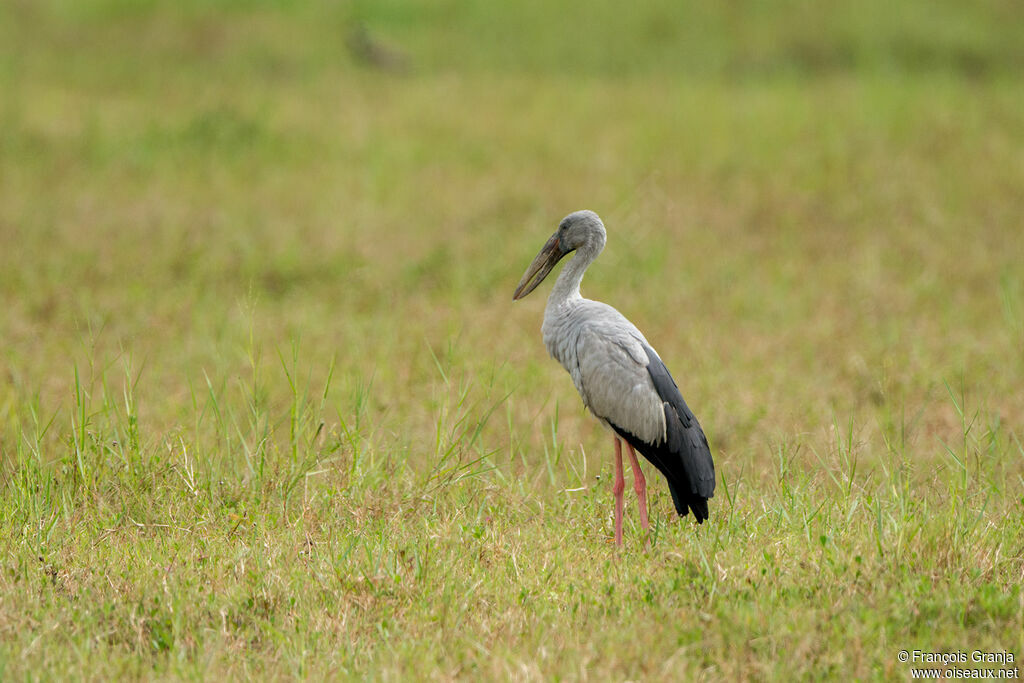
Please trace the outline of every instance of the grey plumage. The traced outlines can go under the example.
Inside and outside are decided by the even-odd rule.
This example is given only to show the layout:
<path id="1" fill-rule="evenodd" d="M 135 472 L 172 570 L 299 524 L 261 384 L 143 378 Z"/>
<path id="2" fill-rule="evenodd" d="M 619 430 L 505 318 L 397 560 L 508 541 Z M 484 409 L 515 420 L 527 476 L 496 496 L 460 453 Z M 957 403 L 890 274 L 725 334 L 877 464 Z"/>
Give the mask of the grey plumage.
<path id="1" fill-rule="evenodd" d="M 547 302 L 542 329 L 544 342 L 551 355 L 568 371 L 588 410 L 648 459 L 666 477 L 678 514 L 685 515 L 690 509 L 699 523 L 708 517 L 707 499 L 713 496 L 715 482 L 713 461 L 705 435 L 664 363 L 641 332 L 612 306 L 583 298 L 579 289 L 585 270 L 601 252 L 606 242 L 606 231 L 598 215 L 591 211 L 578 211 L 567 216 L 531 265 L 516 290 L 514 298 L 521 298 L 533 290 L 563 256 L 576 252 L 557 279 Z"/>

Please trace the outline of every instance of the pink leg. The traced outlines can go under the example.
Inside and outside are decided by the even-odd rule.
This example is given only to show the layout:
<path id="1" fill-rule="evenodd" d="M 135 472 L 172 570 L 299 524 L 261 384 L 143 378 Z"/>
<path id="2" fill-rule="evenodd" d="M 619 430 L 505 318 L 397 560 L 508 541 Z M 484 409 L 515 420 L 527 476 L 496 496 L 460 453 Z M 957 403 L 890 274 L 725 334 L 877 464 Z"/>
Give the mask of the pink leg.
<path id="1" fill-rule="evenodd" d="M 646 481 L 641 469 L 633 447 L 627 442 L 628 453 L 634 477 L 634 489 L 638 497 L 641 523 L 642 528 L 645 532 L 649 530 L 648 510 L 646 492 Z"/>
<path id="2" fill-rule="evenodd" d="M 623 494 L 625 486 L 621 448 L 621 443 L 618 437 L 614 437 L 615 445 L 615 478 L 613 486 L 613 493 L 615 497 L 615 544 L 621 546 L 622 544 L 623 510 Z"/>

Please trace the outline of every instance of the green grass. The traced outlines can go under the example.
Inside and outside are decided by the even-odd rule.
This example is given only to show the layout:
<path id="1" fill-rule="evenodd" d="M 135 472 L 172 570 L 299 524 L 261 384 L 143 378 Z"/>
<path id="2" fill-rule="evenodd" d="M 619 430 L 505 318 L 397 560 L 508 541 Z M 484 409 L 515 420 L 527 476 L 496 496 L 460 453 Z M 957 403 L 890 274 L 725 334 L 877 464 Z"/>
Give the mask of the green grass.
<path id="1" fill-rule="evenodd" d="M 899 650 L 1024 652 L 1024 239 L 1024 46 L 1017 3 L 738 3 L 715 9 L 660 1 L 624 15 L 618 5 L 389 2 L 347 4 L 152 2 L 10 2 L 0 10 L 0 530 L 0 678 L 652 679 L 909 679 Z M 538 333 L 547 286 L 513 306 L 511 289 L 563 214 L 587 206 L 607 221 L 609 246 L 584 283 L 585 294 L 617 305 L 657 347 L 710 435 L 719 482 L 706 525 L 674 519 L 665 485 L 650 472 L 653 533 L 646 549 L 630 496 L 623 549 L 612 547 L 611 440 L 583 411 L 567 375 L 545 353 Z M 404 58 L 402 70 L 375 70 L 350 54 L 346 37 L 358 24 Z"/>

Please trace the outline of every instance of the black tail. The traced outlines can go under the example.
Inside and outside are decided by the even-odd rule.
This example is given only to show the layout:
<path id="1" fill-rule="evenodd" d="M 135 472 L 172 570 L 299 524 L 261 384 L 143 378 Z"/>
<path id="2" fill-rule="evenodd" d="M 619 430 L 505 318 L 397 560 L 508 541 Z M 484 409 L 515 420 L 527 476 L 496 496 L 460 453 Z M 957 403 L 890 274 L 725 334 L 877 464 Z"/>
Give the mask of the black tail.
<path id="1" fill-rule="evenodd" d="M 707 440 L 699 423 L 685 402 L 666 366 L 649 346 L 643 345 L 649 360 L 647 369 L 656 390 L 663 403 L 666 426 L 666 438 L 658 444 L 644 442 L 625 430 L 612 424 L 613 429 L 658 469 L 667 479 L 676 509 L 681 517 L 692 511 L 697 522 L 701 523 L 708 518 L 708 499 L 713 497 L 715 485 L 714 465 Z"/>
<path id="2" fill-rule="evenodd" d="M 691 510 L 697 522 L 702 524 L 709 516 L 708 498 L 695 491 L 682 466 L 680 455 L 671 451 L 666 442 L 656 446 L 642 441 L 630 433 L 612 424 L 613 429 L 660 472 L 666 478 L 676 511 L 681 516 L 686 516 Z"/>

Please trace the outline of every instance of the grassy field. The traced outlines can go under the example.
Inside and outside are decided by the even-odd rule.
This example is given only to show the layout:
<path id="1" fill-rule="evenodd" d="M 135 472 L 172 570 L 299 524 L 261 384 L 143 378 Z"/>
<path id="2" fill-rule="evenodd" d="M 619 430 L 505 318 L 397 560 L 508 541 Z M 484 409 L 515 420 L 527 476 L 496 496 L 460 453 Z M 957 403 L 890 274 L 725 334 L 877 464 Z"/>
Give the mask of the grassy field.
<path id="1" fill-rule="evenodd" d="M 664 0 L 624 14 L 620 3 L 355 2 L 348 3 L 14 0 L 0 8 L 0 679 L 227 678 L 711 680 L 819 678 L 909 680 L 899 650 L 1008 652 L 1024 658 L 1024 48 L 1019 2 L 732 3 L 686 7 Z M 584 282 L 584 294 L 618 306 L 656 345 L 710 436 L 719 482 L 708 524 L 674 519 L 666 487 L 650 467 L 652 535 L 646 549 L 628 486 L 625 547 L 612 546 L 611 440 L 583 410 L 567 375 L 544 351 L 539 330 L 548 284 L 513 306 L 513 286 L 562 216 L 580 207 L 598 210 L 609 228 L 609 245 Z"/>

